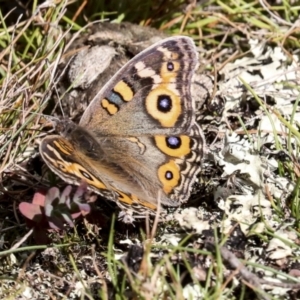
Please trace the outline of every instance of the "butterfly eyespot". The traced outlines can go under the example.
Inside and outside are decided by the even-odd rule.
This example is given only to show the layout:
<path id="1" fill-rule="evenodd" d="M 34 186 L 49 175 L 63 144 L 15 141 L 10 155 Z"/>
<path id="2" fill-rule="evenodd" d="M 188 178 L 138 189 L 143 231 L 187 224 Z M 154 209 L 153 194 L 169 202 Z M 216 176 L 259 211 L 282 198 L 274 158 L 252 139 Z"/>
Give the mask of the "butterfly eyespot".
<path id="1" fill-rule="evenodd" d="M 170 171 L 166 171 L 165 176 L 166 179 L 168 180 L 172 180 L 173 178 L 173 173 Z"/>
<path id="2" fill-rule="evenodd" d="M 87 179 L 93 181 L 93 179 L 87 172 L 83 171 L 80 170 L 80 173 Z"/>
<path id="3" fill-rule="evenodd" d="M 165 84 L 161 84 L 156 88 L 151 91 L 146 98 L 145 103 L 146 101 L 146 109 L 149 115 L 159 122 L 161 126 L 166 127 L 173 127 L 179 119 L 182 112 L 181 99 L 176 93 L 176 89 L 171 89 L 169 85 Z"/>
<path id="4" fill-rule="evenodd" d="M 179 62 L 173 61 L 169 61 L 164 63 L 163 63 L 160 71 L 160 75 L 162 79 L 162 82 L 167 83 L 173 83 L 177 81 L 177 75 L 181 68 Z"/>
<path id="5" fill-rule="evenodd" d="M 180 170 L 178 166 L 175 162 L 174 160 L 170 160 L 170 161 L 160 166 L 158 170 L 158 176 L 163 187 L 163 191 L 167 194 L 171 193 L 174 188 L 179 185 L 180 179 Z"/>
<path id="6" fill-rule="evenodd" d="M 174 69 L 174 64 L 171 62 L 169 62 L 168 61 L 167 66 L 168 71 L 173 71 Z"/>
<path id="7" fill-rule="evenodd" d="M 162 152 L 171 156 L 181 158 L 190 154 L 191 152 L 191 139 L 189 136 L 183 135 L 179 135 L 181 136 L 155 136 L 154 140 L 156 145 Z"/>
<path id="8" fill-rule="evenodd" d="M 170 96 L 168 95 L 159 95 L 158 98 L 157 105 L 157 109 L 162 112 L 166 113 L 171 111 L 172 107 L 172 101 Z"/>
<path id="9" fill-rule="evenodd" d="M 171 137 L 166 137 L 166 144 L 169 148 L 174 149 L 179 149 L 181 146 L 182 145 L 181 138 L 174 136 L 169 136 Z"/>

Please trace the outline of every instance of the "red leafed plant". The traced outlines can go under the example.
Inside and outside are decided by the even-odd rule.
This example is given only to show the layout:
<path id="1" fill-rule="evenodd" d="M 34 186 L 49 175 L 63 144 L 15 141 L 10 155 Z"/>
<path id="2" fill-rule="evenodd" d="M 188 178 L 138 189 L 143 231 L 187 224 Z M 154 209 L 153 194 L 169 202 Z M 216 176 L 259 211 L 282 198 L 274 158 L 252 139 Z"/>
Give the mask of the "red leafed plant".
<path id="1" fill-rule="evenodd" d="M 74 225 L 72 221 L 82 215 L 84 216 L 91 212 L 91 205 L 85 202 L 83 195 L 86 190 L 86 184 L 82 183 L 76 190 L 74 194 L 71 194 L 72 190 L 72 186 L 67 186 L 61 194 L 57 187 L 50 188 L 47 192 L 43 191 L 39 191 L 35 193 L 33 198 L 32 203 L 22 202 L 19 205 L 19 209 L 22 215 L 26 217 L 28 226 L 34 228 L 34 237 L 38 243 L 45 243 L 49 242 L 47 232 L 49 229 L 58 230 L 63 229 L 66 222 L 72 228 Z"/>

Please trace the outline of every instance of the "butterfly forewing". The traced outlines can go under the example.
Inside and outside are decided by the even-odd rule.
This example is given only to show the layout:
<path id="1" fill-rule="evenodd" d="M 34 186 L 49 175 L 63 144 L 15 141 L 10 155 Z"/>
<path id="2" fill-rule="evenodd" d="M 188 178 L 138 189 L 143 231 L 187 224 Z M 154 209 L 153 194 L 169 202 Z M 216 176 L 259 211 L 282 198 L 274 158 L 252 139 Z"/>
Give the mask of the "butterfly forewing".
<path id="1" fill-rule="evenodd" d="M 189 131 L 194 120 L 194 106 L 191 96 L 191 80 L 198 62 L 198 56 L 193 41 L 186 37 L 174 37 L 162 41 L 145 50 L 136 56 L 119 71 L 101 90 L 94 98 L 82 117 L 80 125 L 93 131 L 99 136 L 116 135 L 124 136 L 139 135 L 170 134 L 170 132 L 177 134 Z"/>

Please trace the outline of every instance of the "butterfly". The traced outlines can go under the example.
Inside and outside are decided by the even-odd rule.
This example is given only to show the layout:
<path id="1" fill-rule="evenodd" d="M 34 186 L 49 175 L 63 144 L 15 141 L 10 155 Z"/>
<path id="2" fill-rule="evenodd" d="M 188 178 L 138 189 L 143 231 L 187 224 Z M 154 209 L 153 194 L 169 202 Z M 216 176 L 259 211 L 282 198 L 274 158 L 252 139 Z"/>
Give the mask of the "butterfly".
<path id="1" fill-rule="evenodd" d="M 119 70 L 96 95 L 83 114 L 78 125 L 64 118 L 56 123 L 60 135 L 46 136 L 41 142 L 39 151 L 43 159 L 52 171 L 68 183 L 79 185 L 83 179 L 87 184 L 88 188 L 108 199 L 116 202 L 122 210 L 130 210 L 140 213 L 157 210 L 158 203 L 167 206 L 178 206 L 189 199 L 191 188 L 200 169 L 200 162 L 203 155 L 204 139 L 201 129 L 195 120 L 195 105 L 191 95 L 192 79 L 198 64 L 198 55 L 193 39 L 182 36 L 177 36 L 162 40 L 139 53 Z"/>

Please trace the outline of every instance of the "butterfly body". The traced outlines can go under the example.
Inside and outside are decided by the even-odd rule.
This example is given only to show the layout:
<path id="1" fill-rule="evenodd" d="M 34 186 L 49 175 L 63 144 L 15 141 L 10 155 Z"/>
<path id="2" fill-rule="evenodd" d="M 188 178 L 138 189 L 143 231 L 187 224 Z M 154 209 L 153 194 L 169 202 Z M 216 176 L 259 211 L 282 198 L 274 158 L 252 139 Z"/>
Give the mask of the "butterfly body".
<path id="1" fill-rule="evenodd" d="M 194 103 L 190 92 L 192 78 L 198 62 L 198 57 L 193 41 L 186 37 L 174 37 L 162 41 L 146 49 L 126 64 L 98 93 L 85 111 L 78 126 L 67 119 L 59 122 L 61 136 L 49 136 L 44 138 L 40 146 L 40 152 L 47 165 L 65 181 L 75 184 L 80 184 L 81 180 L 85 180 L 90 188 L 105 197 L 118 203 L 121 208 L 140 207 L 152 210 L 156 210 L 159 196 L 162 205 L 177 206 L 189 198 L 191 186 L 199 169 L 199 164 L 202 156 L 204 142 L 201 129 L 195 121 Z"/>

